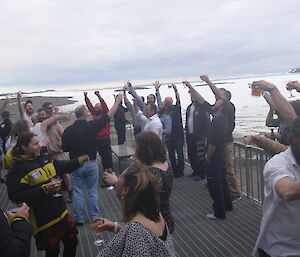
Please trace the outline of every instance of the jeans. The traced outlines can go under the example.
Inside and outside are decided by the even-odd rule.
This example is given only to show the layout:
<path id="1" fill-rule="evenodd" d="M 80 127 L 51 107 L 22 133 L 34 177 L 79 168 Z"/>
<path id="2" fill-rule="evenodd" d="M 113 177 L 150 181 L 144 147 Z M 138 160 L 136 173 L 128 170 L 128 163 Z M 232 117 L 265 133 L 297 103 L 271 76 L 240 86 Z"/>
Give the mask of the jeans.
<path id="1" fill-rule="evenodd" d="M 226 211 L 229 211 L 233 209 L 231 197 L 229 191 L 228 185 L 226 179 L 226 171 L 225 164 L 220 166 L 221 165 L 216 165 L 212 163 L 213 164 L 207 164 L 207 184 L 210 195 L 213 201 L 213 207 L 214 215 L 219 218 L 224 219 L 226 216 Z"/>
<path id="2" fill-rule="evenodd" d="M 77 222 L 83 223 L 84 219 L 84 211 L 83 207 L 84 197 L 84 186 L 87 191 L 87 198 L 88 212 L 91 219 L 99 217 L 98 194 L 99 167 L 96 161 L 92 160 L 83 164 L 83 166 L 76 170 L 71 173 L 73 184 L 73 211 L 74 217 Z"/>
<path id="3" fill-rule="evenodd" d="M 167 137 L 165 141 L 168 151 L 168 153 L 171 164 L 174 174 L 175 175 L 183 175 L 184 167 L 184 155 L 183 150 L 184 138 L 182 137 Z M 177 155 L 177 160 L 176 157 L 176 153 Z"/>

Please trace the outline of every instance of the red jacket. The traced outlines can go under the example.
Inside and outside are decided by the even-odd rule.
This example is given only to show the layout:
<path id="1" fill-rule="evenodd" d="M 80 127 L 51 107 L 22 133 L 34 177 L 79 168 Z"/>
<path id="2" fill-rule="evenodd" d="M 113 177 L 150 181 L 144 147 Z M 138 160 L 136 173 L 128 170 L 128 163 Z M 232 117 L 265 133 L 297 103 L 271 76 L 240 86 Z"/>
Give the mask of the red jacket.
<path id="1" fill-rule="evenodd" d="M 100 118 L 109 111 L 107 106 L 104 100 L 102 98 L 100 102 L 102 107 L 102 111 L 101 113 L 97 115 L 95 109 L 95 108 L 91 102 L 90 101 L 88 97 L 85 97 L 85 100 L 87 107 L 92 115 L 93 115 L 93 120 L 99 119 Z M 100 130 L 97 134 L 97 138 L 106 138 L 110 137 L 110 122 L 107 122 L 104 128 Z"/>

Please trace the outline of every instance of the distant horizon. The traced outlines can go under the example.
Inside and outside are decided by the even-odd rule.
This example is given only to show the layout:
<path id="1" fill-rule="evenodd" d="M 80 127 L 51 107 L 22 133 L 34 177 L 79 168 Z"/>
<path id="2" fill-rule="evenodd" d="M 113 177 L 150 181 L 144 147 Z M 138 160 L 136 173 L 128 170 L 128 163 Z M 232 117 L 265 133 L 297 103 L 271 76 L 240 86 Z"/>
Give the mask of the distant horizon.
<path id="1" fill-rule="evenodd" d="M 112 89 L 119 88 L 123 86 L 126 80 L 121 80 L 117 81 L 95 82 L 88 83 L 90 82 L 75 84 L 68 83 L 59 85 L 55 84 L 33 85 L 20 85 L 20 86 L 0 88 L 2 94 L 14 94 L 21 91 L 28 93 L 35 91 L 45 91 L 49 90 L 62 91 L 71 90 L 75 91 L 85 89 L 83 90 L 104 89 Z M 159 80 L 162 84 L 171 83 L 180 83 L 184 79 L 191 81 L 200 81 L 199 75 L 199 76 L 184 77 L 180 77 L 153 79 L 135 79 L 129 81 L 135 86 L 150 86 L 155 80 Z M 260 73 L 232 74 L 234 75 L 209 75 L 212 80 L 224 80 L 241 78 L 254 77 L 256 76 L 259 77 L 267 75 L 274 75 L 289 74 L 290 69 L 289 71 Z"/>

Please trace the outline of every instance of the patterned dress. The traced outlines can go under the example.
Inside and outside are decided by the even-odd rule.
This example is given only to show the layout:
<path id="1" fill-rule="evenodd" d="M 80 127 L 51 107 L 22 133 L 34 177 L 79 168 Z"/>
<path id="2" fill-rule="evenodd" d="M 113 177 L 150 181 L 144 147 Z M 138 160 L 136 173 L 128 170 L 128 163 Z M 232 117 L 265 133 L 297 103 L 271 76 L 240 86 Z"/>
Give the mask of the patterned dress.
<path id="1" fill-rule="evenodd" d="M 167 171 L 161 170 L 160 168 L 152 167 L 151 168 L 152 172 L 160 176 L 162 184 L 160 195 L 160 200 L 161 210 L 160 210 L 168 226 L 170 233 L 174 233 L 174 219 L 170 209 L 170 205 L 169 200 L 171 193 L 173 185 L 173 172 L 170 165 Z"/>
<path id="2" fill-rule="evenodd" d="M 140 257 L 144 256 L 159 257 L 173 257 L 177 256 L 173 243 L 173 240 L 166 225 L 165 230 L 166 228 L 167 232 L 165 240 L 163 240 L 147 228 L 140 223 L 136 222 L 131 222 L 126 224 L 122 230 L 117 233 L 114 237 L 105 247 L 98 255 L 97 257 Z"/>

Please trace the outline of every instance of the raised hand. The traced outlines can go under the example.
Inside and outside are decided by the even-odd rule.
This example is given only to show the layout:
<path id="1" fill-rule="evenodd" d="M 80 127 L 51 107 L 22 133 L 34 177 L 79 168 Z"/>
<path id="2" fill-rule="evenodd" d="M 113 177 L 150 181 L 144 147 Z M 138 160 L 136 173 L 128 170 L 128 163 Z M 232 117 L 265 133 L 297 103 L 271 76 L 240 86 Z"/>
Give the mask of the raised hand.
<path id="1" fill-rule="evenodd" d="M 191 86 L 190 82 L 186 81 L 183 81 L 183 84 L 190 89 L 192 88 L 192 84 Z"/>
<path id="2" fill-rule="evenodd" d="M 86 91 L 85 93 L 84 91 L 84 95 L 86 98 L 88 93 Z"/>
<path id="3" fill-rule="evenodd" d="M 128 82 L 126 83 L 129 89 L 130 88 L 132 87 L 132 85 L 130 81 L 126 81 Z"/>
<path id="4" fill-rule="evenodd" d="M 161 85 L 159 82 L 160 81 L 155 81 L 153 84 L 156 90 L 157 91 L 158 91 Z"/>
<path id="5" fill-rule="evenodd" d="M 272 83 L 262 80 L 259 81 L 254 81 L 251 86 L 253 90 L 254 89 L 258 89 L 264 91 L 271 91 L 269 90 L 275 87 Z"/>
<path id="6" fill-rule="evenodd" d="M 297 89 L 295 90 L 300 91 L 300 83 L 297 81 L 291 81 L 287 83 L 286 89 L 290 91 L 294 89 Z"/>
<path id="7" fill-rule="evenodd" d="M 115 102 L 121 103 L 123 98 L 123 93 L 119 93 L 116 97 L 115 95 Z"/>
<path id="8" fill-rule="evenodd" d="M 206 75 L 201 75 L 200 78 L 201 80 L 207 83 L 210 81 L 209 77 Z"/>
<path id="9" fill-rule="evenodd" d="M 94 92 L 95 95 L 99 97 L 100 97 L 100 93 L 98 89 L 97 91 Z"/>

